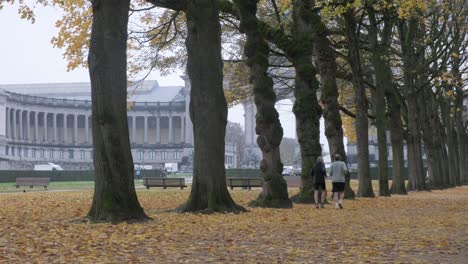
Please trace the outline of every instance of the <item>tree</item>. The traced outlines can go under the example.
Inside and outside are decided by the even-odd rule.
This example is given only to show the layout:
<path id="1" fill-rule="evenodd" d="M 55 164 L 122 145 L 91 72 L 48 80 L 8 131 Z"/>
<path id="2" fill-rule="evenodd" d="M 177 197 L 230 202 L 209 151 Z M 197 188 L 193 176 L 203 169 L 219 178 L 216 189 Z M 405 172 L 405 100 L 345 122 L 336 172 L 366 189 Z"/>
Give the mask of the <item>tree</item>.
<path id="1" fill-rule="evenodd" d="M 288 196 L 287 185 L 281 173 L 283 169 L 283 164 L 281 163 L 279 147 L 283 136 L 283 130 L 279 121 L 279 117 L 278 113 L 274 107 L 276 100 L 276 96 L 273 89 L 273 80 L 267 75 L 269 52 L 269 47 L 259 30 L 258 21 L 256 17 L 257 7 L 257 0 L 236 0 L 235 2 L 239 10 L 240 22 L 240 31 L 246 34 L 245 54 L 250 71 L 250 79 L 253 85 L 254 93 L 254 98 L 257 109 L 256 124 L 257 142 L 262 152 L 263 158 L 260 167 L 264 178 L 263 190 L 257 199 L 250 204 L 253 206 L 287 208 L 292 207 L 292 203 Z"/>
<path id="2" fill-rule="evenodd" d="M 375 73 L 376 87 L 374 106 L 376 114 L 376 121 L 378 144 L 378 154 L 379 194 L 381 196 L 390 196 L 390 192 L 388 184 L 388 165 L 386 127 L 386 118 L 385 114 L 386 110 L 386 104 L 385 97 L 386 91 L 392 91 L 393 79 L 391 69 L 389 63 L 388 51 L 390 46 L 390 41 L 392 34 L 393 22 L 389 14 L 384 11 L 382 18 L 384 24 L 381 32 L 380 32 L 375 12 L 372 7 L 367 10 L 370 23 L 369 28 L 369 38 L 371 53 L 371 60 Z"/>
<path id="3" fill-rule="evenodd" d="M 314 43 L 314 49 L 316 56 L 316 62 L 320 73 L 321 91 L 321 102 L 323 106 L 323 115 L 325 122 L 325 134 L 328 141 L 331 158 L 335 154 L 339 154 L 344 162 L 347 162 L 347 157 L 344 146 L 343 137 L 344 137 L 342 120 L 340 115 L 338 99 L 339 95 L 337 81 L 337 63 L 334 50 L 331 42 L 328 38 L 329 34 L 328 30 L 319 15 L 318 10 L 310 14 L 314 25 L 312 28 Z M 345 198 L 353 199 L 355 194 L 350 185 L 350 175 L 348 171 L 346 176 L 345 193 Z"/>
<path id="4" fill-rule="evenodd" d="M 126 111 L 127 87 L 127 77 L 126 73 L 127 59 L 126 53 L 127 49 L 127 31 L 129 4 L 130 0 L 95 0 L 93 4 L 93 19 L 90 48 L 88 59 L 92 93 L 92 129 L 94 154 L 93 158 L 95 170 L 95 188 L 92 205 L 87 217 L 94 221 L 109 221 L 114 222 L 130 220 L 139 220 L 148 218 L 139 203 L 136 194 L 134 184 L 134 168 L 130 148 Z"/>
<path id="5" fill-rule="evenodd" d="M 358 165 L 359 185 L 357 195 L 361 197 L 373 197 L 375 196 L 372 188 L 369 163 L 368 115 L 368 105 L 365 87 L 362 77 L 363 74 L 359 46 L 359 42 L 357 29 L 358 29 L 356 20 L 354 16 L 354 8 L 350 8 L 343 13 L 344 20 L 344 24 L 349 52 L 349 61 L 352 71 L 352 80 L 356 93 L 356 130 L 358 154 Z"/>
<path id="6" fill-rule="evenodd" d="M 223 68 L 221 56 L 221 33 L 219 19 L 219 2 L 215 0 L 189 0 L 186 7 L 187 25 L 188 32 L 186 42 L 188 58 L 187 69 L 191 82 L 190 105 L 190 115 L 193 123 L 194 137 L 194 157 L 193 180 L 191 192 L 187 202 L 181 209 L 186 212 L 233 212 L 246 211 L 243 207 L 236 205 L 227 191 L 224 162 L 225 144 L 225 136 L 227 120 L 227 104 L 223 92 Z"/>

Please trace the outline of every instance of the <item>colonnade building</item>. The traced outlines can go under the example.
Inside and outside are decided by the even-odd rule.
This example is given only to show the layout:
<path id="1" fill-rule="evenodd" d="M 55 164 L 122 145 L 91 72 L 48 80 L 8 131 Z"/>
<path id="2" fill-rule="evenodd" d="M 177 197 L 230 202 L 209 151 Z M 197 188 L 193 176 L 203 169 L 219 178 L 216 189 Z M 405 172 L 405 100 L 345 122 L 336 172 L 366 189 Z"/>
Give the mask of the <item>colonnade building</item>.
<path id="1" fill-rule="evenodd" d="M 93 151 L 92 145 L 91 92 L 90 83 L 58 83 L 56 84 L 34 84 L 0 85 L 0 169 L 32 169 L 35 164 L 43 164 L 49 162 L 59 164 L 65 169 L 92 169 Z M 135 164 L 150 165 L 154 168 L 162 167 L 166 163 L 183 163 L 192 159 L 193 151 L 193 129 L 188 110 L 189 102 L 190 83 L 184 75 L 185 86 L 161 86 L 155 81 L 145 81 L 129 89 L 129 105 L 128 116 L 129 132 L 133 158 Z M 226 144 L 226 166 L 235 167 L 237 163 L 235 147 Z"/>

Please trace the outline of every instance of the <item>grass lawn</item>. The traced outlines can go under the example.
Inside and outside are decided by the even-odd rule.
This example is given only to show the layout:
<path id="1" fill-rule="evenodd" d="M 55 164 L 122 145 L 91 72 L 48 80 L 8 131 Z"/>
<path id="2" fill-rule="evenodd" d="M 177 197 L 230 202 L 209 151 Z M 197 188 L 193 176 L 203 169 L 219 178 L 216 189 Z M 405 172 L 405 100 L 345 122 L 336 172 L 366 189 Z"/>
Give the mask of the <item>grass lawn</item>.
<path id="1" fill-rule="evenodd" d="M 48 190 L 54 191 L 63 190 L 77 190 L 94 189 L 94 181 L 58 181 L 54 182 L 49 182 Z M 20 189 L 17 189 L 14 182 L 9 183 L 0 183 L 0 192 L 16 192 L 26 190 L 27 192 L 44 191 L 43 187 L 36 186 L 32 189 L 25 186 L 21 186 Z M 134 182 L 136 187 L 142 186 L 142 180 Z"/>
<path id="2" fill-rule="evenodd" d="M 465 263 L 468 258 L 468 186 L 439 191 L 412 193 L 406 196 L 394 196 L 390 198 L 361 198 L 345 202 L 343 210 L 336 210 L 328 206 L 324 209 L 316 209 L 310 205 L 295 204 L 293 209 L 274 209 L 248 208 L 247 203 L 261 193 L 259 188 L 249 191 L 237 189 L 230 192 L 235 201 L 249 209 L 248 213 L 203 215 L 197 214 L 180 214 L 172 210 L 187 200 L 191 189 L 137 189 L 138 197 L 145 211 L 154 220 L 142 223 L 95 224 L 79 221 L 84 218 L 91 204 L 93 190 L 87 189 L 74 192 L 20 192 L 0 194 L 0 263 Z M 290 188 L 290 195 L 297 193 L 298 188 Z"/>

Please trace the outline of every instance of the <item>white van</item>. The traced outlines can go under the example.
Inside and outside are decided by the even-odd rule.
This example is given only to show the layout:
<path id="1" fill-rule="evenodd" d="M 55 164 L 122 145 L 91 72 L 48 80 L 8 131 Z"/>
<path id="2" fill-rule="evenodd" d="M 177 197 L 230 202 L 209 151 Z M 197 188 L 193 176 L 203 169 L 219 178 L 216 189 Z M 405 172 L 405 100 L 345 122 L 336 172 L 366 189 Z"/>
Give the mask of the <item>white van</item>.
<path id="1" fill-rule="evenodd" d="M 50 163 L 46 164 L 42 164 L 34 165 L 34 170 L 37 171 L 61 171 L 63 170 L 61 166 L 56 164 Z"/>

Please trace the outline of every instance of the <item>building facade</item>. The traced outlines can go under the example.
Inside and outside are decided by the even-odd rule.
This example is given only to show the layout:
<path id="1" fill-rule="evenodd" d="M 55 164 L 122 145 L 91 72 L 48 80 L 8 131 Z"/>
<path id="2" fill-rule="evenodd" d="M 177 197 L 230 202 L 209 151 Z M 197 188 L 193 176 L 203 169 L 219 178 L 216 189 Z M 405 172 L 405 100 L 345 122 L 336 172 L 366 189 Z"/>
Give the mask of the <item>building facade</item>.
<path id="1" fill-rule="evenodd" d="M 32 169 L 34 165 L 50 162 L 61 165 L 65 169 L 91 169 L 93 165 L 91 93 L 90 83 L 63 83 L 57 84 L 0 85 L 0 168 L 5 169 Z M 190 164 L 193 154 L 193 130 L 188 110 L 190 101 L 186 95 L 190 93 L 190 84 L 187 77 L 183 76 L 186 86 L 161 86 L 155 81 L 146 81 L 129 88 L 129 102 L 128 119 L 130 139 L 134 163 L 140 165 L 150 165 L 154 168 L 163 167 L 165 163 L 178 163 L 182 165 Z M 225 155 L 226 166 L 236 167 L 236 150 L 228 142 Z"/>

